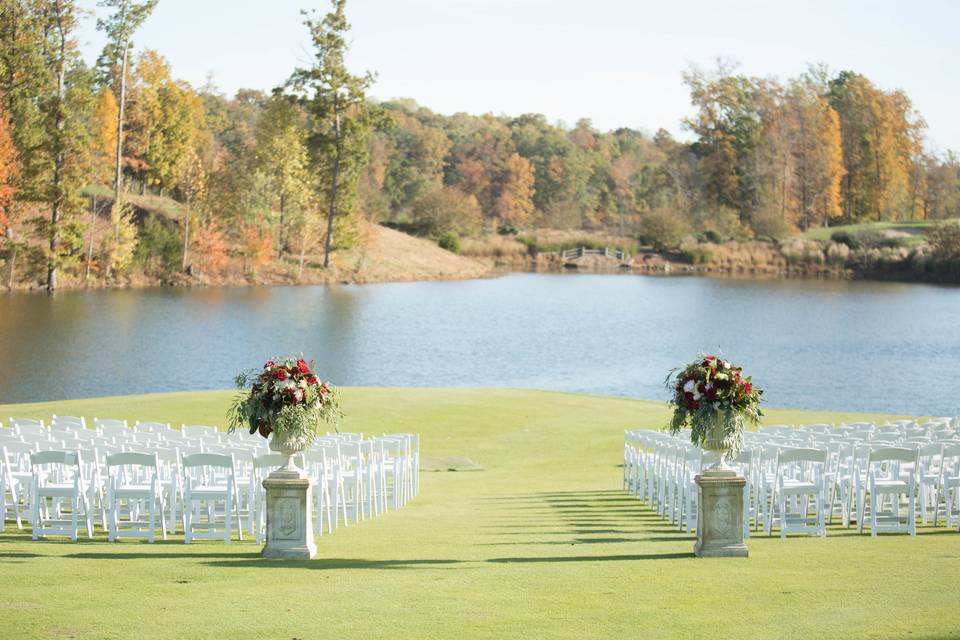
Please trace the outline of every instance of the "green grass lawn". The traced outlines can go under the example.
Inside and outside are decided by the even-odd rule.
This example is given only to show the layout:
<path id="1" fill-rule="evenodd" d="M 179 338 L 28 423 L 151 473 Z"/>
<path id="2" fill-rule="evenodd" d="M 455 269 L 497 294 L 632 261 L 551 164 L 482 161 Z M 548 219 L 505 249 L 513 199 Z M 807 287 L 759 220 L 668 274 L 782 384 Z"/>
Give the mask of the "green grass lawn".
<path id="1" fill-rule="evenodd" d="M 851 234 L 867 231 L 879 232 L 884 231 L 898 231 L 910 234 L 910 237 L 905 239 L 907 246 L 919 245 L 926 241 L 926 232 L 933 226 L 944 221 L 929 221 L 870 222 L 812 229 L 801 234 L 801 237 L 812 240 L 825 241 L 830 240 L 833 234 L 839 232 L 845 232 Z"/>
<path id="2" fill-rule="evenodd" d="M 98 529 L 95 541 L 30 541 L 28 532 L 0 534 L 0 638 L 412 638 L 820 638 L 960 638 L 960 534 L 924 527 L 917 536 L 861 536 L 834 526 L 826 539 L 751 537 L 749 559 L 697 559 L 692 556 L 693 537 L 676 530 L 620 491 L 623 428 L 662 426 L 667 414 L 664 404 L 623 399 L 513 390 L 344 389 L 347 430 L 375 433 L 400 430 L 421 432 L 424 456 L 466 456 L 483 467 L 483 471 L 422 473 L 421 494 L 401 510 L 318 538 L 319 557 L 313 561 L 261 560 L 254 542 L 182 544 L 181 537 L 152 545 L 134 540 L 110 544 Z M 72 401 L 0 407 L 0 417 L 48 417 L 52 413 L 222 425 L 230 392 L 202 392 Z M 851 419 L 851 414 L 770 410 L 769 423 Z"/>

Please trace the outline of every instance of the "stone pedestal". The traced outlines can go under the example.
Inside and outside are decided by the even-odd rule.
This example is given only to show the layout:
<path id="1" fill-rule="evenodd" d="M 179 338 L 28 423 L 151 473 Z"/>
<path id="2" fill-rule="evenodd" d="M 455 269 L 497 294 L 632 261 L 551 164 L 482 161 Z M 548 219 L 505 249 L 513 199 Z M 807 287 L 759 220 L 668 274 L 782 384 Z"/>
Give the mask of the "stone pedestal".
<path id="1" fill-rule="evenodd" d="M 312 506 L 312 493 L 311 480 L 304 472 L 281 469 L 271 473 L 263 482 L 266 493 L 266 544 L 261 552 L 264 557 L 299 559 L 311 559 L 316 556 L 317 550 L 313 537 Z"/>
<path id="2" fill-rule="evenodd" d="M 699 557 L 748 557 L 748 550 L 743 540 L 743 492 L 746 482 L 745 478 L 737 476 L 735 471 L 711 470 L 695 477 L 695 481 L 698 486 L 698 525 L 697 541 L 694 548 L 695 555 Z"/>

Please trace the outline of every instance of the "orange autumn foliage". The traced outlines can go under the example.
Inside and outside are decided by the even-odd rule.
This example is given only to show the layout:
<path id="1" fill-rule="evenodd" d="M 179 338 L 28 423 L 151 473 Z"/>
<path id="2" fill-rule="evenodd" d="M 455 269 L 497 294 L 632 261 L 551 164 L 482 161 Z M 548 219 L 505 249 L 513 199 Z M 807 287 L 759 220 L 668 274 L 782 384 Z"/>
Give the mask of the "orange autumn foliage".
<path id="1" fill-rule="evenodd" d="M 195 262 L 201 271 L 207 273 L 220 273 L 226 265 L 228 258 L 228 246 L 216 221 L 211 220 L 205 224 L 201 225 L 194 236 L 194 248 Z"/>
<path id="2" fill-rule="evenodd" d="M 5 235 L 10 221 L 11 215 L 10 211 L 13 203 L 14 183 L 19 171 L 18 155 L 11 134 L 9 120 L 0 100 L 0 235 Z"/>

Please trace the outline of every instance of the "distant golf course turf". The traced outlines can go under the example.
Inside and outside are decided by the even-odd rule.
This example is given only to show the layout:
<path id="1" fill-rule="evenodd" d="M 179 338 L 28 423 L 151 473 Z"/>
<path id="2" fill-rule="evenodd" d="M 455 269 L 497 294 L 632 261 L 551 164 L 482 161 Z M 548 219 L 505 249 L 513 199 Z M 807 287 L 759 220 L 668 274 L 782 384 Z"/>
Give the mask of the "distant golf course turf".
<path id="1" fill-rule="evenodd" d="M 0 637 L 19 638 L 417 639 L 516 638 L 937 638 L 960 637 L 960 533 L 921 526 L 918 535 L 859 536 L 834 524 L 825 539 L 750 537 L 750 559 L 697 559 L 692 556 L 693 540 L 620 490 L 624 428 L 660 428 L 668 417 L 665 403 L 523 390 L 344 388 L 345 430 L 375 434 L 390 431 L 420 432 L 424 457 L 470 458 L 482 471 L 421 473 L 421 494 L 401 510 L 318 537 L 319 557 L 313 561 L 262 560 L 255 542 L 183 544 L 181 535 L 152 545 L 134 540 L 110 544 L 98 526 L 94 540 L 75 544 L 60 538 L 31 542 L 29 528 L 19 533 L 9 522 L 0 542 Z M 231 391 L 164 394 L 0 406 L 0 418 L 70 415 L 223 425 Z M 860 414 L 767 410 L 767 424 L 884 418 Z"/>

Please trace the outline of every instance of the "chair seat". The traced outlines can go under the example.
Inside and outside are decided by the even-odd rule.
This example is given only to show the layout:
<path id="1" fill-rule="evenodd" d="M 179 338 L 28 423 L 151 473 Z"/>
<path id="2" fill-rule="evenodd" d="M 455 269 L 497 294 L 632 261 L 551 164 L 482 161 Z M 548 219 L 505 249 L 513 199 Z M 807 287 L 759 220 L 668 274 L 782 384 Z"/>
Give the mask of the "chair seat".
<path id="1" fill-rule="evenodd" d="M 47 483 L 37 489 L 37 495 L 40 497 L 72 497 L 76 490 L 73 483 Z"/>
<path id="2" fill-rule="evenodd" d="M 114 495 L 117 497 L 124 497 L 128 498 L 135 497 L 150 497 L 151 489 L 150 485 L 124 485 L 114 489 Z"/>
<path id="3" fill-rule="evenodd" d="M 901 480 L 885 479 L 883 480 L 875 480 L 872 485 L 873 491 L 886 492 L 905 492 L 909 490 L 909 483 Z"/>
<path id="4" fill-rule="evenodd" d="M 189 494 L 193 497 L 225 497 L 228 495 L 229 489 L 226 485 L 200 485 L 190 489 Z"/>

